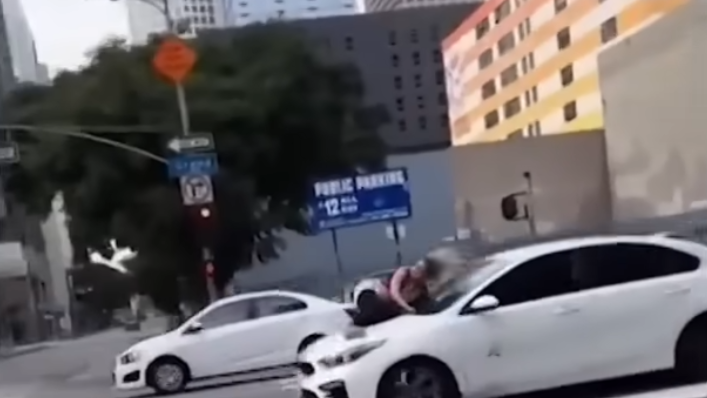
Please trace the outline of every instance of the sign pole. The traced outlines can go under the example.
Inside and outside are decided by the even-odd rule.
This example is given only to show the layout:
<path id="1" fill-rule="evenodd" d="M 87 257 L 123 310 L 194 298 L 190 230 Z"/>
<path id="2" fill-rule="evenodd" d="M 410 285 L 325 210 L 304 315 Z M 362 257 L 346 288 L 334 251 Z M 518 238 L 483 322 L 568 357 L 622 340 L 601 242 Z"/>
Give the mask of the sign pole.
<path id="1" fill-rule="evenodd" d="M 393 219 L 391 222 L 393 237 L 396 249 L 396 262 L 397 266 L 402 266 L 402 255 L 400 241 L 399 226 L 396 219 Z"/>
<path id="2" fill-rule="evenodd" d="M 331 230 L 331 234 L 332 242 L 336 261 L 337 269 L 337 273 L 341 283 L 345 282 L 344 281 L 343 266 L 342 262 L 339 248 L 339 244 L 337 231 L 335 228 Z"/>

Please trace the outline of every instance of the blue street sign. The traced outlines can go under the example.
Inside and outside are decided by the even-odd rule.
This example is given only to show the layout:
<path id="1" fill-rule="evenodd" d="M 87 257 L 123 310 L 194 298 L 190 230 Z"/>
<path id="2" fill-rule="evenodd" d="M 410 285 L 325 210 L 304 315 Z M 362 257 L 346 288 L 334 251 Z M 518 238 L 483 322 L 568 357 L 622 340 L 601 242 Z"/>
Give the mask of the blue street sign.
<path id="1" fill-rule="evenodd" d="M 311 187 L 309 204 L 310 220 L 311 226 L 314 232 L 377 222 L 403 219 L 412 217 L 411 196 L 407 172 L 403 167 L 374 173 L 357 175 L 341 178 L 316 182 Z"/>
<path id="2" fill-rule="evenodd" d="M 203 153 L 199 154 L 188 154 L 170 158 L 168 160 L 168 173 L 171 178 L 178 178 L 186 176 L 204 175 L 211 176 L 218 172 L 218 165 L 217 158 L 215 153 Z"/>

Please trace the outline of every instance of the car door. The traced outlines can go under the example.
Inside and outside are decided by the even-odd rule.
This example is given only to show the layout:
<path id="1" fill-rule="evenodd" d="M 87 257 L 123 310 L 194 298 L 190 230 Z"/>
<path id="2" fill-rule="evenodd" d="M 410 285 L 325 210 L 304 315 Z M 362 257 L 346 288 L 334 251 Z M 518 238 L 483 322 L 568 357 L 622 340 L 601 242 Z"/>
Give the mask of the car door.
<path id="1" fill-rule="evenodd" d="M 257 357 L 252 358 L 252 362 L 243 365 L 258 368 L 267 368 L 291 365 L 296 362 L 297 347 L 304 338 L 308 319 L 307 304 L 303 301 L 293 297 L 281 295 L 274 295 L 257 298 L 254 302 L 258 319 L 258 335 L 259 339 L 257 344 L 262 345 L 262 349 Z"/>
<path id="2" fill-rule="evenodd" d="M 252 343 L 258 341 L 258 337 L 253 300 L 247 299 L 228 302 L 215 306 L 195 318 L 192 324 L 198 324 L 201 328 L 192 332 L 184 332 L 181 345 L 177 350 L 176 354 L 188 363 L 194 377 L 198 378 L 231 373 L 241 371 L 240 363 L 247 363 L 247 358 L 252 358 L 259 355 L 257 344 Z"/>
<path id="3" fill-rule="evenodd" d="M 587 247 L 579 251 L 575 268 L 576 280 L 582 284 L 582 294 L 587 304 L 584 310 L 587 330 L 591 331 L 592 337 L 574 379 L 580 381 L 608 378 L 665 368 L 672 365 L 675 341 L 682 327 L 692 316 L 690 296 L 694 281 L 694 271 L 699 267 L 699 259 L 689 253 L 673 248 L 648 243 L 621 242 L 617 243 Z"/>
<path id="4" fill-rule="evenodd" d="M 498 396 L 554 386 L 561 380 L 560 376 L 567 367 L 576 366 L 576 345 L 585 343 L 579 325 L 583 303 L 579 302 L 573 294 L 574 289 L 571 278 L 569 252 L 560 252 L 541 256 L 514 267 L 477 294 L 475 298 L 487 295 L 496 297 L 499 301 L 499 307 L 476 315 L 480 321 L 480 326 L 491 338 L 487 362 L 490 387 Z M 469 377 L 473 377 L 474 369 L 470 369 Z"/>

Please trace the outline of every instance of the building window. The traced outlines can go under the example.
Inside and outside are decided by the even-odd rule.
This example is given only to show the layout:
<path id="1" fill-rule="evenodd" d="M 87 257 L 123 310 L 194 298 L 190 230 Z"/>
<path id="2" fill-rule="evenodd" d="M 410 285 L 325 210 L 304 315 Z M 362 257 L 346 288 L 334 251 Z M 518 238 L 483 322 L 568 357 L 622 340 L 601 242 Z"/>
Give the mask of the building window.
<path id="1" fill-rule="evenodd" d="M 435 49 L 434 51 L 433 49 L 433 62 L 437 63 L 441 63 L 442 61 L 442 54 L 440 50 L 439 49 Z"/>
<path id="2" fill-rule="evenodd" d="M 416 65 L 420 65 L 421 61 L 420 53 L 416 51 L 412 53 L 413 64 Z"/>
<path id="3" fill-rule="evenodd" d="M 395 54 L 394 53 L 391 57 L 391 62 L 394 67 L 398 67 L 399 65 L 399 56 Z"/>
<path id="4" fill-rule="evenodd" d="M 420 74 L 415 74 L 414 77 L 414 84 L 416 88 L 418 88 L 422 86 L 422 79 Z"/>
<path id="5" fill-rule="evenodd" d="M 506 138 L 508 139 L 512 139 L 523 138 L 524 136 L 523 131 L 522 129 L 518 129 L 509 134 L 510 135 Z"/>
<path id="6" fill-rule="evenodd" d="M 394 79 L 394 87 L 397 89 L 402 89 L 402 78 L 399 76 L 395 76 Z"/>
<path id="7" fill-rule="evenodd" d="M 435 25 L 434 25 L 430 27 L 430 39 L 435 42 L 438 42 L 440 38 L 440 34 L 439 27 Z"/>
<path id="8" fill-rule="evenodd" d="M 602 43 L 606 43 L 614 39 L 618 34 L 617 18 L 613 17 L 602 23 L 601 28 L 601 37 Z"/>
<path id="9" fill-rule="evenodd" d="M 509 51 L 514 48 L 515 44 L 514 32 L 511 31 L 500 39 L 498 43 L 498 47 L 499 57 L 502 56 Z"/>
<path id="10" fill-rule="evenodd" d="M 421 130 L 423 130 L 427 128 L 427 121 L 426 117 L 422 116 L 421 115 L 418 119 L 418 125 Z"/>
<path id="11" fill-rule="evenodd" d="M 398 127 L 399 131 L 403 132 L 407 130 L 407 126 L 405 120 L 399 120 L 398 123 Z"/>
<path id="12" fill-rule="evenodd" d="M 425 108 L 425 104 L 423 96 L 417 96 L 417 101 L 418 109 L 423 109 Z"/>
<path id="13" fill-rule="evenodd" d="M 479 57 L 479 69 L 482 70 L 490 65 L 493 61 L 493 51 L 492 49 L 488 49 L 482 53 Z"/>
<path id="14" fill-rule="evenodd" d="M 484 118 L 486 130 L 492 128 L 498 124 L 499 122 L 499 118 L 498 111 L 494 110 L 486 114 Z"/>
<path id="15" fill-rule="evenodd" d="M 560 50 L 564 49 L 570 45 L 571 43 L 570 31 L 568 27 L 567 27 L 563 29 L 557 34 L 557 41 L 558 47 Z"/>
<path id="16" fill-rule="evenodd" d="M 440 126 L 444 128 L 448 128 L 449 126 L 449 119 L 447 113 L 442 113 L 439 118 L 440 122 Z"/>
<path id="17" fill-rule="evenodd" d="M 349 50 L 353 50 L 354 45 L 353 42 L 353 38 L 351 37 L 346 37 L 345 40 L 345 49 L 351 51 Z"/>
<path id="18" fill-rule="evenodd" d="M 541 134 L 541 127 L 540 122 L 536 120 L 532 124 L 528 125 L 528 134 L 526 134 L 530 137 L 536 136 L 540 136 Z"/>
<path id="19" fill-rule="evenodd" d="M 535 66 L 534 57 L 534 53 L 532 52 L 531 51 L 528 55 L 528 62 L 529 70 L 533 70 Z"/>
<path id="20" fill-rule="evenodd" d="M 538 101 L 539 96 L 538 95 L 538 91 L 537 86 L 535 86 L 531 88 L 531 96 L 533 103 L 537 103 Z"/>
<path id="21" fill-rule="evenodd" d="M 504 114 L 506 119 L 510 118 L 519 113 L 521 109 L 521 102 L 519 97 L 517 97 L 505 103 L 503 108 L 504 110 Z"/>
<path id="22" fill-rule="evenodd" d="M 520 24 L 518 28 L 519 36 L 519 40 L 524 40 L 530 33 L 530 19 L 527 18 Z"/>
<path id="23" fill-rule="evenodd" d="M 572 101 L 572 102 L 566 104 L 563 108 L 563 110 L 564 120 L 568 122 L 574 120 L 577 116 L 576 101 Z"/>
<path id="24" fill-rule="evenodd" d="M 572 83 L 574 79 L 573 72 L 573 67 L 571 63 L 560 70 L 561 83 L 563 87 L 568 85 Z"/>
<path id="25" fill-rule="evenodd" d="M 562 11 L 567 8 L 567 0 L 554 0 L 555 14 L 559 13 Z"/>
<path id="26" fill-rule="evenodd" d="M 397 35 L 395 31 L 390 31 L 388 37 L 389 45 L 393 46 L 397 44 Z"/>
<path id="27" fill-rule="evenodd" d="M 418 31 L 416 29 L 412 29 L 410 33 L 410 39 L 412 43 L 418 43 L 419 39 Z"/>
<path id="28" fill-rule="evenodd" d="M 438 94 L 438 104 L 441 105 L 447 105 L 447 99 L 446 92 L 441 92 L 439 93 Z"/>
<path id="29" fill-rule="evenodd" d="M 397 111 L 404 111 L 404 100 L 402 97 L 398 97 L 396 100 L 396 107 Z"/>
<path id="30" fill-rule="evenodd" d="M 511 5 L 510 0 L 506 0 L 498 7 L 497 7 L 494 13 L 495 21 L 496 24 L 498 24 L 510 14 L 511 10 Z"/>
<path id="31" fill-rule="evenodd" d="M 444 71 L 440 70 L 439 69 L 436 73 L 436 81 L 437 85 L 444 85 L 445 83 L 445 78 Z"/>
<path id="32" fill-rule="evenodd" d="M 502 71 L 500 76 L 501 82 L 501 87 L 505 87 L 518 79 L 518 75 L 517 64 L 514 64 Z"/>
<path id="33" fill-rule="evenodd" d="M 490 23 L 488 19 L 489 18 L 484 18 L 476 27 L 476 39 L 479 40 L 490 30 Z"/>
<path id="34" fill-rule="evenodd" d="M 495 80 L 493 79 L 484 84 L 482 87 L 482 100 L 484 100 L 496 94 L 496 89 Z"/>

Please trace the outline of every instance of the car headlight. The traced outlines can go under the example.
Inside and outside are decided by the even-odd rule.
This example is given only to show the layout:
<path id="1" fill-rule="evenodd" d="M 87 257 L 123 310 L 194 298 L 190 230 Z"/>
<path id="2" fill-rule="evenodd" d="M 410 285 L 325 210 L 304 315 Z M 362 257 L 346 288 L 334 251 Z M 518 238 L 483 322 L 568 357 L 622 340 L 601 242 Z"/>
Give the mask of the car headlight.
<path id="1" fill-rule="evenodd" d="M 120 364 L 125 365 L 133 363 L 139 361 L 140 357 L 140 356 L 139 352 L 135 351 L 129 351 L 120 356 L 119 360 Z"/>
<path id="2" fill-rule="evenodd" d="M 323 366 L 329 368 L 344 365 L 355 361 L 374 350 L 382 346 L 385 342 L 385 340 L 381 340 L 377 341 L 369 342 L 355 346 L 337 354 L 320 359 L 318 363 Z"/>

